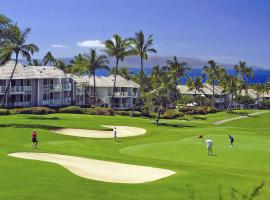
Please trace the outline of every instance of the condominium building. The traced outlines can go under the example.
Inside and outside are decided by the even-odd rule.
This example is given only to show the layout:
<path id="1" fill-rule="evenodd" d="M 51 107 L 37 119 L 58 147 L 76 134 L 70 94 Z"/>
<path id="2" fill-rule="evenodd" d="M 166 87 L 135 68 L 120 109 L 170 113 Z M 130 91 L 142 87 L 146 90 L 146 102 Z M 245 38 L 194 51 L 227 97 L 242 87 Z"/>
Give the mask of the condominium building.
<path id="1" fill-rule="evenodd" d="M 8 92 L 4 101 L 4 107 L 18 107 L 43 106 L 58 107 L 72 105 L 85 106 L 93 104 L 93 88 L 94 86 L 93 77 L 81 77 L 71 74 L 67 74 L 58 68 L 47 66 L 31 66 L 18 64 L 13 76 Z M 130 80 L 127 80 L 120 76 L 117 75 L 113 106 L 117 109 L 130 109 L 135 101 L 139 88 L 138 84 Z M 96 101 L 98 105 L 106 107 L 110 106 L 111 102 L 114 80 L 114 76 L 109 76 L 107 77 L 96 77 Z M 8 84 L 10 76 L 12 72 L 14 63 L 10 62 L 0 67 L 0 99 L 2 99 Z"/>

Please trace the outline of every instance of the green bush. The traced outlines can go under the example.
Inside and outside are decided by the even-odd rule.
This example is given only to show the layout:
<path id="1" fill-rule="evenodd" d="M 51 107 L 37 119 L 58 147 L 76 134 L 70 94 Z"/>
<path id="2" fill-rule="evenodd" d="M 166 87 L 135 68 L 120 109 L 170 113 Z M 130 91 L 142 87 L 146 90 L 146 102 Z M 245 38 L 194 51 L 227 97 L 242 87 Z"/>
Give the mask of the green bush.
<path id="1" fill-rule="evenodd" d="M 11 113 L 9 110 L 5 109 L 0 109 L 0 115 L 10 115 Z"/>
<path id="2" fill-rule="evenodd" d="M 97 108 L 85 108 L 84 111 L 85 114 L 94 115 L 106 115 L 111 116 L 115 115 L 115 111 L 113 109 L 109 108 L 95 107 Z"/>
<path id="3" fill-rule="evenodd" d="M 118 116 L 119 115 L 126 116 L 130 116 L 132 111 L 117 111 Z M 134 117 L 138 117 L 142 116 L 142 113 L 138 111 L 135 111 L 134 113 Z"/>
<path id="4" fill-rule="evenodd" d="M 57 112 L 64 113 L 71 113 L 78 114 L 82 114 L 84 113 L 84 109 L 77 106 L 67 106 L 69 107 L 65 107 L 58 110 L 60 111 Z"/>
<path id="5" fill-rule="evenodd" d="M 192 107 L 182 106 L 178 109 L 180 113 L 181 111 L 182 113 L 191 115 L 196 114 L 200 114 L 204 115 L 205 114 L 218 112 L 217 111 L 215 108 L 209 107 L 202 107 L 196 106 Z"/>
<path id="6" fill-rule="evenodd" d="M 45 107 L 31 107 L 27 108 L 15 109 L 15 114 L 35 114 L 40 115 L 47 114 L 51 114 L 57 112 L 53 109 L 52 109 Z"/>
<path id="7" fill-rule="evenodd" d="M 178 112 L 174 110 L 169 110 L 165 111 L 163 115 L 162 114 L 161 118 L 166 119 L 174 119 L 178 117 Z"/>

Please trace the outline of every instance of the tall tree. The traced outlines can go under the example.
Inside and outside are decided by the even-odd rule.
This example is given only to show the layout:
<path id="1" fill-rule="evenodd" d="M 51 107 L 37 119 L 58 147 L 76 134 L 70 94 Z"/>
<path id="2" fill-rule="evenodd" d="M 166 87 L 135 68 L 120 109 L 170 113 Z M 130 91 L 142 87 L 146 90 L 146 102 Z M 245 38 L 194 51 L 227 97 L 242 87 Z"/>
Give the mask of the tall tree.
<path id="1" fill-rule="evenodd" d="M 151 71 L 151 76 L 150 76 L 152 88 L 155 89 L 160 87 L 162 82 L 162 76 L 164 75 L 162 69 L 159 65 L 157 65 L 153 67 Z"/>
<path id="2" fill-rule="evenodd" d="M 71 60 L 67 67 L 67 72 L 72 73 L 78 75 L 82 75 L 88 71 L 87 66 L 87 62 L 85 58 L 82 54 L 78 54 L 78 55 L 74 57 L 75 58 Z"/>
<path id="3" fill-rule="evenodd" d="M 109 62 L 106 56 L 104 55 L 98 55 L 96 51 L 96 49 L 90 49 L 90 52 L 84 56 L 87 62 L 87 67 L 90 75 L 93 75 L 94 82 L 93 95 L 94 100 L 93 105 L 96 106 L 96 70 L 103 69 L 104 71 L 104 69 L 109 71 L 110 69 L 108 66 Z"/>
<path id="4" fill-rule="evenodd" d="M 181 79 L 181 78 L 186 77 L 187 77 L 187 74 L 190 69 L 187 64 L 187 63 L 181 62 L 180 63 L 175 55 L 172 60 L 167 60 L 167 66 L 165 66 L 163 67 L 163 71 L 167 73 L 169 77 L 168 81 L 170 82 L 167 85 L 172 87 L 171 91 L 171 95 L 170 95 L 172 103 L 173 102 L 179 98 L 179 92 L 177 89 L 177 85 Z"/>
<path id="5" fill-rule="evenodd" d="M 137 106 L 138 100 L 140 98 L 141 94 L 141 92 L 144 92 L 144 60 L 147 60 L 148 58 L 148 54 L 154 53 L 158 52 L 153 47 L 153 35 L 150 35 L 147 37 L 146 38 L 143 32 L 144 31 L 140 31 L 135 33 L 135 36 L 136 37 L 128 39 L 130 40 L 130 45 L 133 55 L 138 55 L 140 58 L 141 67 L 140 72 L 140 88 L 138 93 L 138 97 L 136 98 L 135 105 L 132 110 L 131 116 L 135 115 L 134 114 L 134 112 Z"/>
<path id="6" fill-rule="evenodd" d="M 246 63 L 247 62 L 240 61 L 238 65 L 234 65 L 234 69 L 237 74 L 238 74 L 238 78 L 244 80 L 244 81 L 249 80 L 254 78 L 254 72 L 252 67 L 248 67 Z"/>
<path id="7" fill-rule="evenodd" d="M 129 71 L 128 67 L 119 67 L 117 74 L 118 75 L 119 75 L 128 80 L 132 79 L 131 78 L 132 73 L 130 72 Z M 114 74 L 116 73 L 116 69 L 117 68 L 113 67 L 111 68 L 111 72 L 109 73 Z"/>
<path id="8" fill-rule="evenodd" d="M 43 59 L 43 62 L 45 66 L 48 64 L 50 65 L 48 66 L 52 66 L 52 62 L 53 63 L 55 64 L 56 60 L 50 51 L 46 53 Z"/>
<path id="9" fill-rule="evenodd" d="M 105 41 L 105 47 L 104 51 L 108 56 L 115 57 L 116 64 L 115 65 L 116 71 L 115 69 L 114 80 L 112 95 L 110 105 L 110 107 L 114 107 L 114 100 L 116 83 L 118 71 L 119 63 L 119 61 L 123 61 L 124 60 L 126 56 L 131 55 L 131 53 L 129 49 L 129 41 L 126 39 L 122 39 L 122 37 L 117 34 L 116 33 L 113 37 L 113 39 L 109 39 Z"/>
<path id="10" fill-rule="evenodd" d="M 28 65 L 33 66 L 43 66 L 43 62 L 42 64 L 38 59 L 31 59 L 31 60 L 28 64 Z"/>
<path id="11" fill-rule="evenodd" d="M 8 82 L 5 92 L 1 100 L 0 105 L 1 107 L 3 103 L 3 101 L 6 97 L 9 90 L 12 79 L 17 66 L 19 55 L 21 55 L 24 59 L 25 57 L 28 62 L 31 60 L 31 55 L 38 51 L 39 50 L 37 46 L 36 45 L 32 43 L 26 44 L 26 39 L 29 34 L 31 31 L 30 27 L 23 30 L 22 30 L 15 24 L 10 27 L 10 37 L 9 39 L 4 41 L 2 45 L 0 47 L 0 62 L 5 61 L 10 58 L 11 58 L 13 54 L 15 57 L 15 63 Z"/>
<path id="12" fill-rule="evenodd" d="M 212 107 L 216 106 L 215 105 L 215 87 L 216 83 L 220 80 L 221 68 L 221 66 L 217 64 L 214 60 L 209 60 L 208 63 L 208 65 L 204 66 L 203 69 L 204 76 L 207 77 L 208 81 L 212 86 Z"/>
<path id="13" fill-rule="evenodd" d="M 195 92 L 195 97 L 197 94 L 197 92 L 202 92 L 203 94 L 203 86 L 202 77 L 198 76 L 197 76 L 193 78 L 189 77 L 186 84 L 187 84 L 187 85 L 189 89 L 190 90 L 194 90 Z"/>

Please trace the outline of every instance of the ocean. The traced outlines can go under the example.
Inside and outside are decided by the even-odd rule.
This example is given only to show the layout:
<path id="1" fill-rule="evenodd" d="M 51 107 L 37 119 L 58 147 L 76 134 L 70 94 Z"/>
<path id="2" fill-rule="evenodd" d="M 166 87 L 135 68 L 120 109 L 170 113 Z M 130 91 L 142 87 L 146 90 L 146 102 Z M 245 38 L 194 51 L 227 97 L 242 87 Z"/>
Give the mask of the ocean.
<path id="1" fill-rule="evenodd" d="M 270 77 L 270 70 L 258 69 L 254 69 L 254 79 L 250 81 L 253 83 L 263 83 L 267 81 Z M 192 68 L 192 70 L 187 74 L 191 77 L 199 76 L 202 75 L 202 68 Z M 109 73 L 101 70 L 100 69 L 97 73 L 98 76 L 107 76 L 108 74 Z M 139 73 L 140 68 L 134 68 L 130 67 L 129 70 L 131 72 L 135 74 Z M 151 72 L 151 68 L 145 68 L 145 72 L 146 74 L 150 74 Z M 230 74 L 235 74 L 234 70 L 232 69 L 227 69 L 227 72 Z M 185 79 L 184 79 L 180 82 L 185 82 Z"/>

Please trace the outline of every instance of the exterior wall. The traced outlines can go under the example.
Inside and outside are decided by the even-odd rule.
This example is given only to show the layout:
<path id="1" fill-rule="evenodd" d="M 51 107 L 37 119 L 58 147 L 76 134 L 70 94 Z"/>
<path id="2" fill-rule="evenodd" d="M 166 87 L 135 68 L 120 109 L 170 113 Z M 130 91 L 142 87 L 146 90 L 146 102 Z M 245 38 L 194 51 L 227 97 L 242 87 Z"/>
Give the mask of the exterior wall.
<path id="1" fill-rule="evenodd" d="M 87 83 L 77 83 L 71 78 L 62 78 L 52 79 L 29 79 L 13 80 L 7 97 L 9 105 L 6 104 L 5 107 L 9 107 L 48 106 L 52 107 L 74 105 L 82 106 L 85 105 L 91 105 L 93 98 L 93 88 L 89 87 Z M 138 89 L 130 87 L 117 87 L 116 90 L 114 100 L 115 98 L 115 109 L 127 109 L 131 108 L 136 99 L 134 92 L 136 93 Z M 111 98 L 113 89 L 112 87 L 96 87 L 96 93 L 97 103 L 101 106 L 108 107 L 110 103 Z M 4 95 L 5 88 L 5 84 L 7 84 L 8 80 L 0 80 L 0 98 L 3 93 Z"/>

